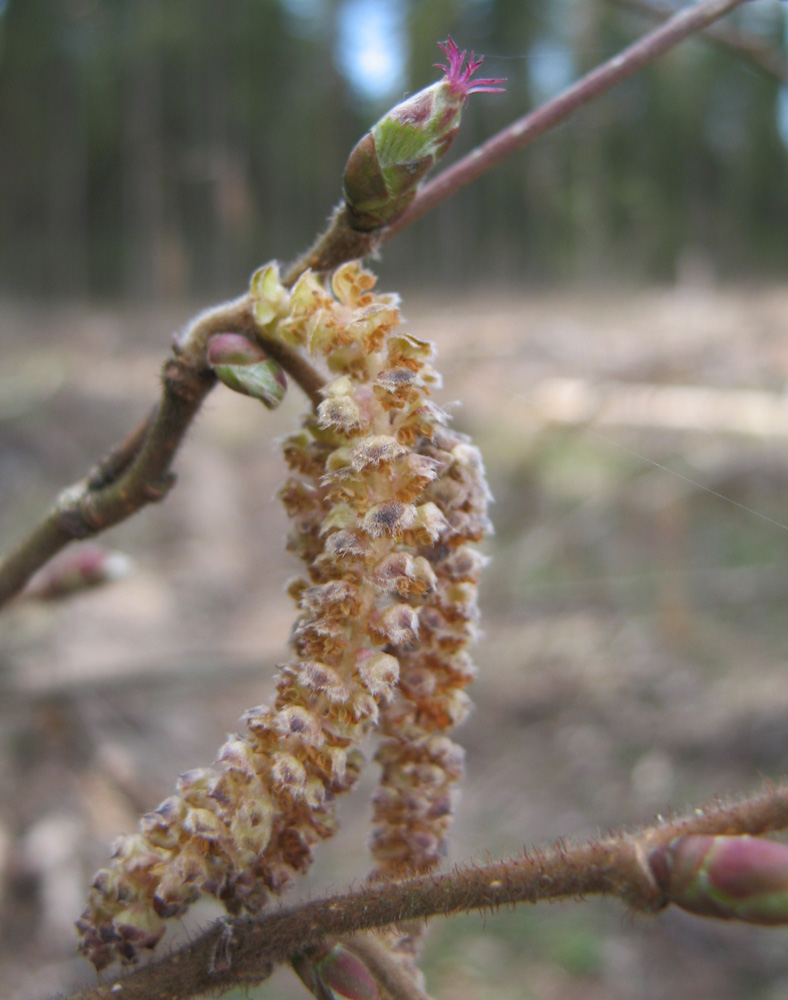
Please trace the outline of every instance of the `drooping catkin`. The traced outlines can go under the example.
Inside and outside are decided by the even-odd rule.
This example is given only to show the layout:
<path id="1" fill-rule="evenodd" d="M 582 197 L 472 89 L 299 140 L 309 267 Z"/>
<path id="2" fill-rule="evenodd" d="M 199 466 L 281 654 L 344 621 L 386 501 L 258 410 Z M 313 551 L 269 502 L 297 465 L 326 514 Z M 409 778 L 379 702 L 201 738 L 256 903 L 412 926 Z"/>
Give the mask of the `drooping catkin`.
<path id="1" fill-rule="evenodd" d="M 451 786 L 461 772 L 462 751 L 443 734 L 468 712 L 464 688 L 474 674 L 466 649 L 476 626 L 476 579 L 483 560 L 471 546 L 487 531 L 487 490 L 479 454 L 463 436 L 446 428 L 447 416 L 427 397 L 440 380 L 431 366 L 432 347 L 401 329 L 396 297 L 372 293 L 375 278 L 355 263 L 336 270 L 329 287 L 308 271 L 289 292 L 271 264 L 253 278 L 257 320 L 267 333 L 324 360 L 330 374 L 321 404 L 282 445 L 290 474 L 280 494 L 294 525 L 287 545 L 303 560 L 307 574 L 289 587 L 299 607 L 291 639 L 293 658 L 279 669 L 274 703 L 245 713 L 247 733 L 227 739 L 213 767 L 182 774 L 175 794 L 141 820 L 139 832 L 118 841 L 111 865 L 97 874 L 79 926 L 82 952 L 100 969 L 115 960 L 134 961 L 140 948 L 154 948 L 164 932 L 164 920 L 181 915 L 202 894 L 214 895 L 232 912 L 256 911 L 311 861 L 314 844 L 333 833 L 335 797 L 355 785 L 362 762 L 358 744 L 379 725 L 385 738 L 378 753 L 384 774 L 376 800 L 373 851 L 379 875 L 431 868 L 440 855 L 451 808 Z"/>
<path id="2" fill-rule="evenodd" d="M 479 453 L 461 435 L 442 427 L 427 449 L 442 460 L 441 472 L 426 492 L 437 502 L 457 532 L 454 545 L 441 545 L 425 552 L 435 574 L 435 586 L 425 597 L 420 613 L 419 646 L 400 655 L 400 681 L 394 698 L 380 709 L 379 733 L 384 737 L 374 757 L 381 768 L 379 787 L 373 796 L 372 880 L 382 880 L 424 873 L 438 866 L 445 853 L 447 830 L 452 819 L 456 785 L 463 774 L 464 749 L 445 734 L 466 717 L 470 704 L 464 689 L 476 673 L 466 648 L 475 637 L 477 617 L 476 582 L 486 560 L 469 542 L 478 541 L 488 529 L 486 510 L 489 499 Z M 418 981 L 421 976 L 415 964 L 426 925 L 418 921 L 399 925 L 382 936 L 391 951 Z"/>

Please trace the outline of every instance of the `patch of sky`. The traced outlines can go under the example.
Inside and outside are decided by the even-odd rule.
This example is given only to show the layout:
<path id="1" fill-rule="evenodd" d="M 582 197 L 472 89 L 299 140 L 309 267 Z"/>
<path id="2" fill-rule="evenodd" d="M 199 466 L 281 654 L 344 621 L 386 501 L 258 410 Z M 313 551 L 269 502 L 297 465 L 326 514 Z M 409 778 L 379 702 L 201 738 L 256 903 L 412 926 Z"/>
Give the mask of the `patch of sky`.
<path id="1" fill-rule="evenodd" d="M 781 23 L 784 45 L 788 50 L 788 16 L 786 16 L 786 0 L 775 1 L 771 3 L 747 3 L 738 8 L 736 12 L 739 26 L 756 36 L 764 36 L 767 41 L 779 32 Z M 784 145 L 788 146 L 788 87 L 783 86 L 779 93 L 776 110 L 778 130 Z M 731 132 L 725 145 L 729 145 L 737 139 Z"/>
<path id="2" fill-rule="evenodd" d="M 788 86 L 783 86 L 780 91 L 778 102 L 778 126 L 783 143 L 788 147 Z M 784 37 L 785 49 L 788 50 L 788 15 L 784 19 L 784 28 L 783 33 Z"/>
<path id="3" fill-rule="evenodd" d="M 574 60 L 572 53 L 566 45 L 556 39 L 543 39 L 536 42 L 530 47 L 527 58 L 527 62 L 533 95 L 540 102 L 550 99 L 570 84 L 576 75 Z"/>
<path id="4" fill-rule="evenodd" d="M 779 131 L 783 144 L 788 148 L 788 87 L 783 86 L 779 93 L 777 108 L 777 118 Z"/>
<path id="5" fill-rule="evenodd" d="M 773 40 L 782 28 L 783 50 L 788 52 L 788 4 L 784 0 L 780 3 L 764 3 L 746 4 L 743 11 L 751 19 L 747 24 L 747 28 L 757 34 L 764 34 Z M 788 148 L 788 85 L 783 85 L 779 92 L 776 108 L 777 126 L 783 144 Z"/>
<path id="6" fill-rule="evenodd" d="M 338 66 L 358 95 L 365 100 L 378 101 L 397 95 L 404 85 L 406 77 L 407 45 L 405 26 L 405 4 L 400 0 L 343 0 L 338 13 L 336 58 Z"/>
<path id="7" fill-rule="evenodd" d="M 0 18 L 1 20 L 6 11 L 8 4 L 8 0 L 0 0 Z M 2 64 L 4 52 L 4 40 L 2 36 L 0 36 L 0 64 Z"/>
<path id="8" fill-rule="evenodd" d="M 329 5 L 323 0 L 280 0 L 281 5 L 288 17 L 288 28 L 295 35 L 303 37 L 316 37 L 327 31 L 329 14 Z"/>

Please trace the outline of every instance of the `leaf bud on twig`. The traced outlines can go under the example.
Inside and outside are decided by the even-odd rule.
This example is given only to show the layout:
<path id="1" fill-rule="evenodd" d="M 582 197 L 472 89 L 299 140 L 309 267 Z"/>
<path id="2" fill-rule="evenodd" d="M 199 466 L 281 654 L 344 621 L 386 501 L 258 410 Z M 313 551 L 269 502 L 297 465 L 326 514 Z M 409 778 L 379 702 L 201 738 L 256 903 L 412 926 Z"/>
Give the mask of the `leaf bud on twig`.
<path id="1" fill-rule="evenodd" d="M 657 882 L 669 901 L 694 914 L 764 925 L 788 924 L 788 845 L 766 838 L 743 836 L 710 836 L 691 835 L 680 837 L 668 844 L 653 851 L 649 858 L 650 867 Z"/>
<path id="2" fill-rule="evenodd" d="M 325 944 L 318 946 L 307 954 L 295 956 L 292 962 L 294 970 L 310 992 L 319 1000 L 379 1000 L 379 994 L 373 978 L 361 958 L 340 942 L 331 947 Z"/>
<path id="3" fill-rule="evenodd" d="M 126 554 L 94 545 L 83 545 L 67 552 L 61 557 L 54 560 L 33 577 L 24 592 L 24 596 L 44 600 L 57 600 L 90 588 L 121 579 L 130 573 L 133 566 L 132 560 Z"/>
<path id="4" fill-rule="evenodd" d="M 260 347 L 242 335 L 232 333 L 216 334 L 209 339 L 207 347 L 207 360 L 219 380 L 232 390 L 261 400 L 267 408 L 274 409 L 282 402 L 287 388 L 286 376 L 278 363 L 267 357 Z"/>

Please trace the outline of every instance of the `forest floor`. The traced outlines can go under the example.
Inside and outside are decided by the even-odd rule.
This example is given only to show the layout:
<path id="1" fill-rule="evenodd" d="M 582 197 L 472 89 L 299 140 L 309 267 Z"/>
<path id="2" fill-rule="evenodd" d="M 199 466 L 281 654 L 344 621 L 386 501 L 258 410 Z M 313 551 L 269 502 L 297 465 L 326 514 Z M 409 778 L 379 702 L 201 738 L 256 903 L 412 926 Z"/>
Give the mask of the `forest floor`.
<path id="1" fill-rule="evenodd" d="M 411 331 L 437 343 L 445 385 L 438 396 L 482 448 L 496 501 L 482 598 L 484 634 L 476 649 L 475 712 L 457 735 L 467 748 L 467 775 L 448 861 L 497 857 L 561 838 L 582 838 L 693 806 L 715 796 L 746 793 L 788 770 L 788 633 L 784 621 L 788 588 L 788 288 L 484 295 L 404 303 Z M 275 414 L 220 388 L 209 399 L 177 461 L 179 482 L 169 499 L 108 534 L 104 542 L 131 555 L 135 570 L 122 581 L 57 605 L 18 601 L 0 622 L 0 981 L 4 1000 L 39 1000 L 94 979 L 88 964 L 74 956 L 73 926 L 93 871 L 106 860 L 109 842 L 170 793 L 177 773 L 209 762 L 244 710 L 269 698 L 274 667 L 284 659 L 293 610 L 282 586 L 299 568 L 283 548 L 287 520 L 274 497 L 284 469 L 273 442 L 295 424 L 304 403 L 295 389 Z M 788 931 L 707 922 L 670 910 L 654 918 L 632 918 L 615 902 L 601 900 L 434 921 L 423 966 L 435 1000 L 776 1000 L 788 994 Z M 5 549 L 43 514 L 58 488 L 77 479 L 146 412 L 157 391 L 157 371 L 171 332 L 192 315 L 186 304 L 140 310 L 39 306 L 0 302 L 0 548 Z M 361 882 L 373 769 L 341 809 L 342 828 L 292 899 Z M 248 996 L 297 999 L 306 993 L 287 969 Z M 203 907 L 187 926 L 211 919 Z"/>

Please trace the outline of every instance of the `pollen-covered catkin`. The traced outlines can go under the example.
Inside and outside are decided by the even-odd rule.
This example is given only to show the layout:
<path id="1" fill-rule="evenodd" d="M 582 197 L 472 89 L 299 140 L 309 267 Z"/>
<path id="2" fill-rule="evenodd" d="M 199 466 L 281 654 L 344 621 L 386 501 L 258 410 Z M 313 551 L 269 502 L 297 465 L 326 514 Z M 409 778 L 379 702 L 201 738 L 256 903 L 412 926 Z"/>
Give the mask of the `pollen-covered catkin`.
<path id="1" fill-rule="evenodd" d="M 181 915 L 202 894 L 214 895 L 232 912 L 256 911 L 296 873 L 308 868 L 316 842 L 334 832 L 334 798 L 354 785 L 361 766 L 360 742 L 380 724 L 386 738 L 378 753 L 384 774 L 377 802 L 373 852 L 381 875 L 431 867 L 438 857 L 451 810 L 451 785 L 461 772 L 461 751 L 443 734 L 468 711 L 464 688 L 473 673 L 465 648 L 474 634 L 476 578 L 483 559 L 469 546 L 487 531 L 487 491 L 479 455 L 464 437 L 446 428 L 447 417 L 427 396 L 439 380 L 431 366 L 432 346 L 401 330 L 396 297 L 373 294 L 374 278 L 355 263 L 336 270 L 329 289 L 309 271 L 288 291 L 271 264 L 253 278 L 257 320 L 267 333 L 324 360 L 330 374 L 319 406 L 283 444 L 290 475 L 280 493 L 293 525 L 288 545 L 304 562 L 307 574 L 290 586 L 299 608 L 291 639 L 293 658 L 279 670 L 274 703 L 245 713 L 246 735 L 228 738 L 213 767 L 182 774 L 175 795 L 142 819 L 138 833 L 119 840 L 110 867 L 97 874 L 80 927 L 82 952 L 100 969 L 115 960 L 134 961 L 140 948 L 153 948 L 164 932 L 164 919 Z"/>
<path id="2" fill-rule="evenodd" d="M 466 648 L 475 637 L 477 620 L 476 585 L 486 558 L 470 543 L 480 540 L 489 528 L 486 511 L 489 497 L 479 453 L 461 434 L 440 427 L 429 444 L 422 443 L 422 450 L 440 462 L 437 478 L 424 495 L 437 504 L 455 531 L 452 542 L 422 549 L 418 558 L 427 559 L 434 583 L 425 594 L 419 616 L 419 647 L 401 653 L 399 687 L 393 699 L 381 708 L 379 731 L 384 738 L 374 757 L 381 767 L 381 779 L 373 798 L 372 879 L 402 878 L 436 868 L 445 854 L 447 831 L 452 818 L 456 784 L 463 775 L 464 749 L 445 734 L 464 719 L 471 704 L 464 690 L 476 673 Z M 418 980 L 420 974 L 414 963 L 426 925 L 421 920 L 399 925 L 383 935 L 390 949 Z"/>

